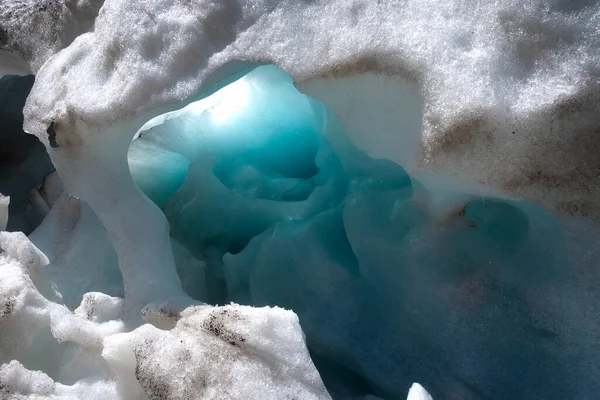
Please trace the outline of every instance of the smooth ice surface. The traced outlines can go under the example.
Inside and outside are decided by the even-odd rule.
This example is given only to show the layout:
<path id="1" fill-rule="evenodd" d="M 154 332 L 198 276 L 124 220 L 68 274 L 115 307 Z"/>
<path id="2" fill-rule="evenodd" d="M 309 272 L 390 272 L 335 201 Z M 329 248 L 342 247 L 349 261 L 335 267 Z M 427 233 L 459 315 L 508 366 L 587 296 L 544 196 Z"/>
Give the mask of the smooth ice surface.
<path id="1" fill-rule="evenodd" d="M 30 236 L 30 240 L 48 256 L 49 263 L 42 272 L 46 279 L 54 283 L 62 295 L 64 303 L 73 310 L 81 303 L 83 295 L 89 292 L 100 292 L 113 296 L 123 297 L 123 281 L 118 266 L 117 256 L 103 226 L 88 205 L 65 193 L 58 200 L 44 221 Z"/>
<path id="2" fill-rule="evenodd" d="M 78 307 L 88 292 L 100 292 L 106 295 L 123 297 L 124 293 L 122 274 L 119 269 L 117 255 L 105 229 L 96 215 L 87 204 L 63 192 L 54 203 L 52 209 L 41 225 L 29 236 L 30 240 L 48 256 L 49 264 L 43 268 L 42 274 L 58 288 L 65 304 L 72 310 Z M 206 300 L 207 294 L 205 271 L 205 264 L 192 255 L 188 250 L 174 239 L 171 239 L 176 269 L 182 281 L 184 291 L 199 300 Z"/>
<path id="3" fill-rule="evenodd" d="M 9 51 L 0 49 L 0 75 L 16 75 L 23 76 L 31 74 L 30 68 L 27 62 L 17 55 Z"/>
<path id="4" fill-rule="evenodd" d="M 206 99 L 191 104 L 181 110 L 159 117 L 163 123 L 149 122 L 150 129 L 143 128 L 138 137 L 131 145 L 128 157 L 131 173 L 138 186 L 157 204 L 165 209 L 171 225 L 172 235 L 186 243 L 206 241 L 205 246 L 216 246 L 226 250 L 231 246 L 242 245 L 274 222 L 283 219 L 302 218 L 327 208 L 336 195 L 335 185 L 327 184 L 328 174 L 319 174 L 319 168 L 327 163 L 323 154 L 315 161 L 321 140 L 318 123 L 314 118 L 311 102 L 296 91 L 290 78 L 277 67 L 263 65 Z M 207 195 L 197 192 L 201 188 Z M 195 207 L 187 207 L 192 201 Z"/>

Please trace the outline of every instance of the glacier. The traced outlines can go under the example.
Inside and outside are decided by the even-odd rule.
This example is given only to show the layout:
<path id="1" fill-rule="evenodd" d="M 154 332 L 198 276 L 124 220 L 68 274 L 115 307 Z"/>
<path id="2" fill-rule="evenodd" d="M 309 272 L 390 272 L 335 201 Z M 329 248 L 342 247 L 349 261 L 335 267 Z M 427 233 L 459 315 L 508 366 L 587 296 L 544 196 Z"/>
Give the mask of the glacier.
<path id="1" fill-rule="evenodd" d="M 173 237 L 206 262 L 210 303 L 233 302 L 258 306 L 280 305 L 297 312 L 315 362 L 334 397 L 374 393 L 399 399 L 414 380 L 424 384 L 435 397 L 444 398 L 459 394 L 476 398 L 563 398 L 578 390 L 594 392 L 596 372 L 585 370 L 598 362 L 598 352 L 582 353 L 579 347 L 591 332 L 574 328 L 570 307 L 592 314 L 595 307 L 578 301 L 560 309 L 563 290 L 584 291 L 585 279 L 574 272 L 567 249 L 567 232 L 557 217 L 533 203 L 464 192 L 459 194 L 428 188 L 390 160 L 370 158 L 350 143 L 336 117 L 323 104 L 298 92 L 290 78 L 275 66 L 259 66 L 214 95 L 152 120 L 137 134 L 129 149 L 130 170 L 139 187 L 165 212 Z M 517 364 L 526 379 L 505 373 Z"/>
<path id="2" fill-rule="evenodd" d="M 0 75 L 0 141 L 0 229 L 0 263 L 0 399 L 387 399 L 596 399 L 600 363 L 598 342 L 599 257 L 598 88 L 600 84 L 600 6 L 595 0 L 509 1 L 498 3 L 416 0 L 250 0 L 246 1 L 174 0 L 7 0 L 0 3 Z"/>

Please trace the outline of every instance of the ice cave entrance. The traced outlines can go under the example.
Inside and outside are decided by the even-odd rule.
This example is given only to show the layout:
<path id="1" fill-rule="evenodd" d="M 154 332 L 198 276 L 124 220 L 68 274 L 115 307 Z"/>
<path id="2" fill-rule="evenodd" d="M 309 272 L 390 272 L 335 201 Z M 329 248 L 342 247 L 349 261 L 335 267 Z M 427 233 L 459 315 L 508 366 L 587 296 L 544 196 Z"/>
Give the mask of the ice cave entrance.
<path id="1" fill-rule="evenodd" d="M 500 398 L 529 398 L 530 392 L 546 386 L 549 393 L 557 393 L 566 388 L 552 369 L 540 371 L 539 364 L 558 365 L 537 344 L 559 336 L 549 314 L 555 307 L 530 308 L 537 292 L 543 299 L 569 277 L 564 231 L 553 215 L 535 204 L 481 195 L 452 185 L 438 176 L 427 184 L 419 177 L 409 176 L 402 163 L 376 156 L 388 142 L 376 133 L 399 129 L 389 120 L 376 119 L 376 106 L 356 109 L 356 115 L 338 112 L 344 97 L 331 86 L 329 107 L 297 90 L 291 78 L 273 65 L 255 67 L 213 92 L 177 111 L 164 114 L 148 122 L 133 139 L 128 156 L 132 176 L 141 190 L 166 213 L 176 254 L 182 244 L 199 262 L 187 262 L 179 250 L 177 269 L 184 291 L 195 299 L 214 304 L 274 305 L 293 310 L 297 314 L 313 359 L 330 392 L 381 393 L 388 398 L 402 398 L 413 381 L 422 382 L 435 396 L 442 398 L 447 373 L 445 366 L 455 365 L 457 377 L 473 365 L 487 366 L 492 358 L 498 371 L 511 370 L 517 364 L 530 369 L 529 380 L 519 386 L 509 374 L 491 375 L 478 381 L 478 393 L 501 393 Z M 364 144 L 374 143 L 369 152 L 354 147 L 352 130 L 360 128 Z M 347 82 L 355 100 L 358 87 L 373 87 L 374 81 L 361 83 L 359 77 Z M 464 343 L 488 349 L 465 356 Z M 446 350 L 438 353 L 430 349 L 437 340 L 445 340 Z M 353 121 L 344 130 L 335 113 Z M 440 332 L 454 332 L 440 339 Z M 321 83 L 320 90 L 333 83 Z"/>
<path id="2" fill-rule="evenodd" d="M 191 165 L 195 163 L 211 163 L 215 175 L 222 185 L 238 193 L 261 199 L 288 200 L 293 201 L 307 198 L 314 188 L 312 183 L 319 171 L 315 163 L 324 122 L 315 110 L 318 106 L 316 102 L 301 94 L 296 90 L 290 77 L 274 65 L 264 65 L 252 69 L 233 82 L 221 88 L 211 95 L 196 101 L 179 110 L 158 116 L 144 125 L 136 135 L 129 150 L 128 158 L 132 176 L 139 187 L 151 200 L 164 209 L 169 198 L 182 187 Z"/>
<path id="3" fill-rule="evenodd" d="M 296 233 L 305 230 L 301 221 L 307 221 L 323 212 L 342 208 L 348 196 L 358 190 L 401 190 L 394 195 L 399 199 L 407 199 L 413 194 L 411 179 L 403 168 L 390 160 L 374 160 L 353 145 L 333 112 L 321 102 L 299 92 L 290 77 L 275 65 L 260 65 L 249 69 L 224 81 L 208 96 L 202 94 L 182 109 L 161 115 L 147 122 L 134 137 L 128 153 L 128 162 L 133 179 L 141 190 L 164 211 L 170 225 L 171 236 L 207 265 L 206 279 L 208 294 L 197 292 L 204 284 L 200 279 L 197 285 L 182 276 L 183 289 L 194 298 L 220 305 L 234 298 L 234 286 L 223 260 L 229 254 L 239 254 L 251 240 L 280 222 L 299 221 Z M 357 275 L 357 262 L 349 247 L 343 227 L 338 226 L 324 238 L 335 254 L 343 259 L 343 269 Z M 178 270 L 180 276 L 188 274 Z"/>
<path id="4" fill-rule="evenodd" d="M 242 257 L 253 257 L 250 242 L 259 243 L 267 231 L 299 242 L 321 214 L 328 213 L 330 231 L 319 233 L 317 252 L 327 252 L 348 274 L 360 276 L 356 245 L 348 243 L 354 229 L 361 241 L 373 240 L 376 245 L 393 224 L 397 224 L 398 244 L 431 229 L 444 235 L 451 231 L 465 242 L 478 245 L 458 264 L 472 264 L 475 270 L 505 256 L 529 258 L 526 242 L 539 240 L 530 235 L 530 219 L 553 222 L 543 210 L 528 203 L 485 197 L 463 190 L 449 191 L 440 184 L 441 177 L 435 176 L 433 190 L 423 181 L 413 179 L 398 162 L 368 156 L 381 151 L 387 142 L 375 133 L 384 125 L 369 115 L 368 105 L 363 110 L 368 121 L 354 123 L 364 129 L 371 121 L 374 129 L 362 132 L 363 140 L 373 132 L 372 140 L 378 145 L 364 152 L 355 147 L 333 112 L 321 102 L 299 92 L 290 77 L 275 65 L 260 65 L 249 69 L 224 81 L 206 97 L 206 92 L 181 109 L 161 115 L 147 122 L 134 137 L 128 155 L 130 171 L 138 187 L 164 211 L 170 225 L 171 236 L 207 265 L 206 280 L 195 284 L 179 271 L 186 292 L 196 298 L 218 304 L 233 301 L 258 305 L 247 292 L 247 270 L 231 272 L 231 256 L 243 252 Z M 461 246 L 438 251 L 442 260 L 447 251 L 453 258 Z M 402 271 L 402 256 L 393 257 L 394 270 Z M 356 216 L 366 221 L 354 227 L 353 209 L 361 211 Z M 347 85 L 377 85 L 373 81 L 362 84 L 359 77 Z M 388 131 L 398 129 L 390 121 L 386 121 Z M 365 223 L 374 226 L 371 234 L 365 231 Z M 450 275 L 454 267 L 437 272 Z M 198 293 L 199 287 L 206 287 L 209 293 Z M 271 304 L 293 307 L 289 304 L 267 301 Z M 407 110 L 416 110 L 408 102 Z M 401 251 L 400 244 L 391 250 Z M 445 259 L 441 265 L 453 264 Z"/>

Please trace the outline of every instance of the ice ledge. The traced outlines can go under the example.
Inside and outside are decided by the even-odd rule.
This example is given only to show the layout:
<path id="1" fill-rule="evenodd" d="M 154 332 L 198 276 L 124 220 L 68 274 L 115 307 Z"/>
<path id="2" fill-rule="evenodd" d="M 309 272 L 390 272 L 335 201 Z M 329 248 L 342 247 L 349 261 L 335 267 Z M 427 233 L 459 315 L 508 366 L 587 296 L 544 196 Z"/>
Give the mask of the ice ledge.
<path id="1" fill-rule="evenodd" d="M 600 37 L 595 24 L 600 7 L 596 2 L 583 4 L 511 1 L 471 7 L 457 0 L 444 3 L 409 1 L 399 8 L 395 1 L 319 1 L 305 2 L 269 0 L 214 2 L 196 0 L 192 2 L 108 0 L 103 6 L 91 32 L 78 36 L 68 47 L 49 59 L 40 69 L 25 111 L 25 129 L 49 145 L 47 129 L 53 121 L 57 141 L 63 148 L 84 146 L 91 135 L 130 135 L 110 128 L 166 105 L 179 108 L 181 102 L 201 90 L 231 60 L 273 62 L 300 83 L 310 81 L 320 85 L 365 73 L 409 82 L 423 98 L 423 122 L 413 156 L 415 164 L 424 170 L 444 173 L 518 197 L 538 201 L 551 197 L 544 204 L 563 213 L 598 218 L 600 210 L 594 200 L 599 194 L 597 122 L 600 61 Z M 353 85 L 333 91 L 334 96 L 347 98 L 356 111 L 331 105 L 347 130 L 364 103 L 383 104 L 379 89 Z M 314 83 L 306 92 L 329 105 L 331 97 L 316 95 Z M 388 138 L 403 136 L 404 132 L 389 126 Z M 389 116 L 390 107 L 385 107 L 386 115 L 371 114 L 369 120 Z M 53 159 L 66 156 L 52 149 Z M 401 104 L 394 110 L 403 115 Z"/>

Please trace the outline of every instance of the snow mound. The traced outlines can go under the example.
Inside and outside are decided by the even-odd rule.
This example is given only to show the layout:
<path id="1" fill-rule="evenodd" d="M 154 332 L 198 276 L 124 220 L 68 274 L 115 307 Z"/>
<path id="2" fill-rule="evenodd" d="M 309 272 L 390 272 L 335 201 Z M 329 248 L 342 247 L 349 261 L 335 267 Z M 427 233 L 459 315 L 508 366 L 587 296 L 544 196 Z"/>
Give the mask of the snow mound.
<path id="1" fill-rule="evenodd" d="M 200 306 L 186 309 L 173 329 L 165 331 L 146 325 L 131 332 L 113 336 L 105 341 L 103 355 L 116 375 L 121 397 L 125 399 L 140 399 L 143 393 L 150 398 L 189 399 L 279 399 L 292 398 L 309 400 L 330 398 L 317 373 L 308 354 L 297 316 L 291 312 L 277 308 L 254 308 L 233 305 L 222 307 Z"/>
<path id="2" fill-rule="evenodd" d="M 22 233 L 0 232 L 0 361 L 0 398 L 78 400 L 83 398 L 121 400 L 156 398 L 185 399 L 256 399 L 273 398 L 326 399 L 330 398 L 310 358 L 297 317 L 293 312 L 277 308 L 256 308 L 233 305 L 221 307 L 203 306 L 183 308 L 173 318 L 177 326 L 166 332 L 147 324 L 129 332 L 122 320 L 125 314 L 124 301 L 101 293 L 87 293 L 74 313 L 61 304 L 61 296 L 39 272 L 49 261 Z"/>

